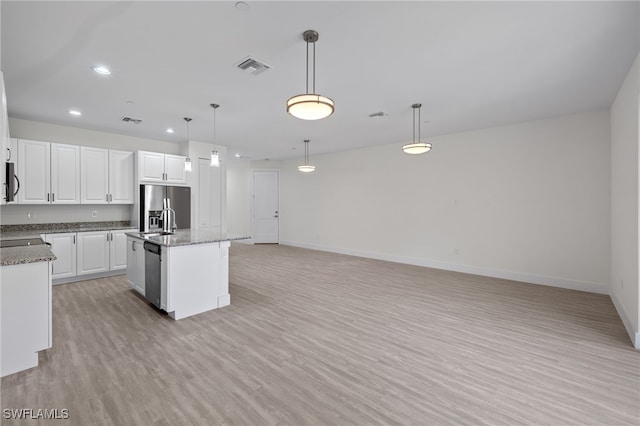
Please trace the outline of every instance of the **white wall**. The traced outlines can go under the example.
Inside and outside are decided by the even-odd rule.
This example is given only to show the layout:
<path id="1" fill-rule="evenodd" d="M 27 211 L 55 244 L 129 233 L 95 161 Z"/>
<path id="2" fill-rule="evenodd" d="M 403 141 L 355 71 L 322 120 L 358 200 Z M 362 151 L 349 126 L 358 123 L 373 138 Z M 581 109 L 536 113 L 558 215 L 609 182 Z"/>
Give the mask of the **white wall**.
<path id="1" fill-rule="evenodd" d="M 188 153 L 182 154 L 188 156 L 192 161 L 192 171 L 188 177 L 192 192 L 191 219 L 192 227 L 196 227 L 200 223 L 198 215 L 198 203 L 200 198 L 197 195 L 200 191 L 198 178 L 199 158 L 209 160 L 211 152 L 214 148 L 213 144 L 194 141 L 189 141 L 188 146 Z M 227 147 L 215 144 L 215 148 L 219 152 L 221 161 L 220 168 L 220 175 L 222 178 L 220 182 L 220 196 L 218 201 L 221 210 L 220 219 L 220 231 L 225 232 L 227 225 L 226 195 L 227 185 L 226 181 L 227 177 Z"/>
<path id="2" fill-rule="evenodd" d="M 608 294 L 610 277 L 610 180 L 609 111 L 596 111 L 586 113 L 432 138 L 433 150 L 422 156 L 408 156 L 395 144 L 311 157 L 311 163 L 317 166 L 316 173 L 302 174 L 295 169 L 300 159 L 283 161 L 281 169 L 281 243 L 427 266 Z"/>
<path id="3" fill-rule="evenodd" d="M 180 154 L 182 147 L 177 143 L 173 143 L 133 137 L 124 135 L 89 130 L 46 123 L 13 118 L 9 118 L 10 135 L 15 138 L 39 140 L 53 142 L 115 149 L 132 151 L 143 150 L 173 154 Z M 5 206 L 0 206 L 0 223 L 5 224 L 73 222 L 82 221 L 116 221 L 132 219 L 132 205 L 126 205 L 22 205 L 10 204 Z M 26 217 L 31 212 L 31 218 Z M 95 210 L 96 216 L 92 217 Z"/>
<path id="4" fill-rule="evenodd" d="M 632 66 L 611 108 L 611 209 L 612 213 L 611 230 L 611 265 L 612 269 L 610 295 L 636 348 L 640 349 L 639 276 L 639 212 L 639 174 L 640 136 L 639 128 L 640 114 L 640 54 Z"/>
<path id="5" fill-rule="evenodd" d="M 238 235 L 251 236 L 251 168 L 249 160 L 241 159 L 230 159 L 227 164 L 227 217 L 228 233 L 231 235 Z"/>

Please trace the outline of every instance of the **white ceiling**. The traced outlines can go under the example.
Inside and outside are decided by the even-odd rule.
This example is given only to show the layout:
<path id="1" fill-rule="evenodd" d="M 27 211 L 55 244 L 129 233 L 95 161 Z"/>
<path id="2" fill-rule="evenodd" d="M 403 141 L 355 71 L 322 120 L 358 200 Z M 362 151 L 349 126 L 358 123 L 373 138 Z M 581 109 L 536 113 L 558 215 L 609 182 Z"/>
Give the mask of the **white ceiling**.
<path id="1" fill-rule="evenodd" d="M 251 159 L 278 159 L 301 155 L 304 139 L 311 139 L 311 154 L 408 141 L 412 136 L 412 103 L 422 102 L 422 140 L 431 136 L 609 107 L 640 47 L 639 2 L 366 2 L 290 2 L 248 1 L 249 11 L 237 11 L 234 1 L 112 2 L 1 1 L 2 65 L 6 84 L 10 117 L 20 118 L 175 142 L 186 142 L 186 126 L 181 117 L 191 117 L 191 140 L 213 141 L 213 102 L 221 104 L 217 112 L 217 142 Z M 285 112 L 286 99 L 305 90 L 305 45 L 301 33 L 308 29 L 317 30 L 317 92 L 335 100 L 337 110 L 330 118 L 313 122 L 297 120 Z M 233 66 L 249 55 L 265 62 L 273 68 L 255 77 Z M 93 64 L 105 64 L 113 70 L 110 77 L 99 76 L 90 69 Z M 139 125 L 120 122 L 123 114 L 144 120 Z M 81 109 L 83 116 L 75 119 L 66 112 L 71 108 Z M 369 113 L 388 112 L 388 117 L 368 118 Z M 177 129 L 173 136 L 163 132 L 168 126 Z"/>

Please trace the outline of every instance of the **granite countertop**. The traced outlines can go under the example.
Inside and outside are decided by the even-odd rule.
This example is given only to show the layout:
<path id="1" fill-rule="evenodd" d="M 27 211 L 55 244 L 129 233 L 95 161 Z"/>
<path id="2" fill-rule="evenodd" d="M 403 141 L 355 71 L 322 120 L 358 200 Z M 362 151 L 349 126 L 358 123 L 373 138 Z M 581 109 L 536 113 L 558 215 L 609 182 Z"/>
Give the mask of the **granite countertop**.
<path id="1" fill-rule="evenodd" d="M 42 224 L 8 225 L 4 225 L 0 227 L 0 240 L 15 239 L 37 238 L 42 234 L 73 232 L 79 232 L 102 231 L 126 229 L 137 229 L 130 225 L 129 221 L 114 221 L 110 222 L 86 222 L 64 223 Z"/>
<path id="2" fill-rule="evenodd" d="M 125 235 L 144 240 L 163 246 L 170 247 L 200 244 L 216 243 L 216 242 L 248 239 L 251 237 L 243 236 L 239 236 L 222 233 L 208 229 L 184 229 L 178 230 L 173 234 L 169 235 L 149 235 L 142 232 L 130 232 Z"/>
<path id="3" fill-rule="evenodd" d="M 16 265 L 55 260 L 56 258 L 48 245 L 44 244 L 38 245 L 0 248 L 0 266 Z"/>

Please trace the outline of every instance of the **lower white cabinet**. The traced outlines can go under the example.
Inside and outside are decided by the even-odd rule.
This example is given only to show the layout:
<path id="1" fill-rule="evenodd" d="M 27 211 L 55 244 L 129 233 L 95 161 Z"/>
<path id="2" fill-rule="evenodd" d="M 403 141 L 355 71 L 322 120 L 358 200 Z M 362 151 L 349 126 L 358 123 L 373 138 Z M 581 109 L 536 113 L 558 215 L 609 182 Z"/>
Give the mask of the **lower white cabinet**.
<path id="1" fill-rule="evenodd" d="M 76 232 L 71 233 L 67 233 L 47 234 L 42 237 L 46 242 L 51 244 L 51 248 L 57 259 L 53 261 L 53 268 L 52 279 L 66 278 L 76 276 Z"/>
<path id="2" fill-rule="evenodd" d="M 83 275 L 107 272 L 109 269 L 109 231 L 96 231 L 92 232 L 83 232 L 77 233 L 78 244 L 77 247 L 77 275 Z"/>
<path id="3" fill-rule="evenodd" d="M 130 232 L 132 230 L 117 230 L 115 231 L 110 231 L 109 243 L 110 251 L 109 255 L 110 263 L 109 269 L 112 271 L 117 270 L 123 270 L 127 268 L 127 239 L 126 232 Z"/>
<path id="4" fill-rule="evenodd" d="M 45 241 L 51 244 L 51 249 L 57 258 L 53 263 L 52 280 L 66 279 L 62 282 L 74 281 L 67 278 L 85 275 L 105 273 L 111 271 L 125 270 L 127 266 L 126 232 L 132 231 L 128 230 L 100 231 L 76 232 L 52 234 L 46 234 L 42 236 Z"/>
<path id="5" fill-rule="evenodd" d="M 127 280 L 130 286 L 141 294 L 145 295 L 145 255 L 143 243 L 141 240 L 129 237 L 127 240 Z"/>

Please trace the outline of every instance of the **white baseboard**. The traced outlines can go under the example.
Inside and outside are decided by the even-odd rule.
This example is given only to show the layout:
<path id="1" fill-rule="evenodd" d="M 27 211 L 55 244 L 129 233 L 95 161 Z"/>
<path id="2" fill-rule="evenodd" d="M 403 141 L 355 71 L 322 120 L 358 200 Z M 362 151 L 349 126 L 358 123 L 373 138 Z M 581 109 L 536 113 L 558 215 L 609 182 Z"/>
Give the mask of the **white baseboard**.
<path id="1" fill-rule="evenodd" d="M 621 319 L 626 330 L 630 338 L 635 349 L 640 349 L 640 332 L 637 330 L 635 330 L 632 322 L 624 309 L 623 305 L 620 303 L 615 294 L 611 293 L 610 297 L 616 309 L 618 314 Z"/>
<path id="2" fill-rule="evenodd" d="M 235 242 L 240 243 L 254 245 L 253 240 L 252 238 L 248 238 L 250 239 L 235 240 L 232 242 L 237 243 Z"/>
<path id="3" fill-rule="evenodd" d="M 61 278 L 52 280 L 52 285 L 64 284 L 68 283 L 84 281 L 112 276 L 126 274 L 126 269 L 122 270 L 110 271 L 106 272 L 93 274 L 83 275 L 79 275 L 71 277 Z"/>
<path id="4" fill-rule="evenodd" d="M 289 241 L 282 240 L 279 244 L 318 250 L 368 258 L 445 270 L 472 274 L 504 279 L 522 282 L 556 287 L 568 289 L 603 294 L 609 294 L 609 290 L 608 285 L 597 283 L 580 281 L 563 278 L 545 276 L 486 268 L 431 260 L 391 255 L 348 249 Z"/>

